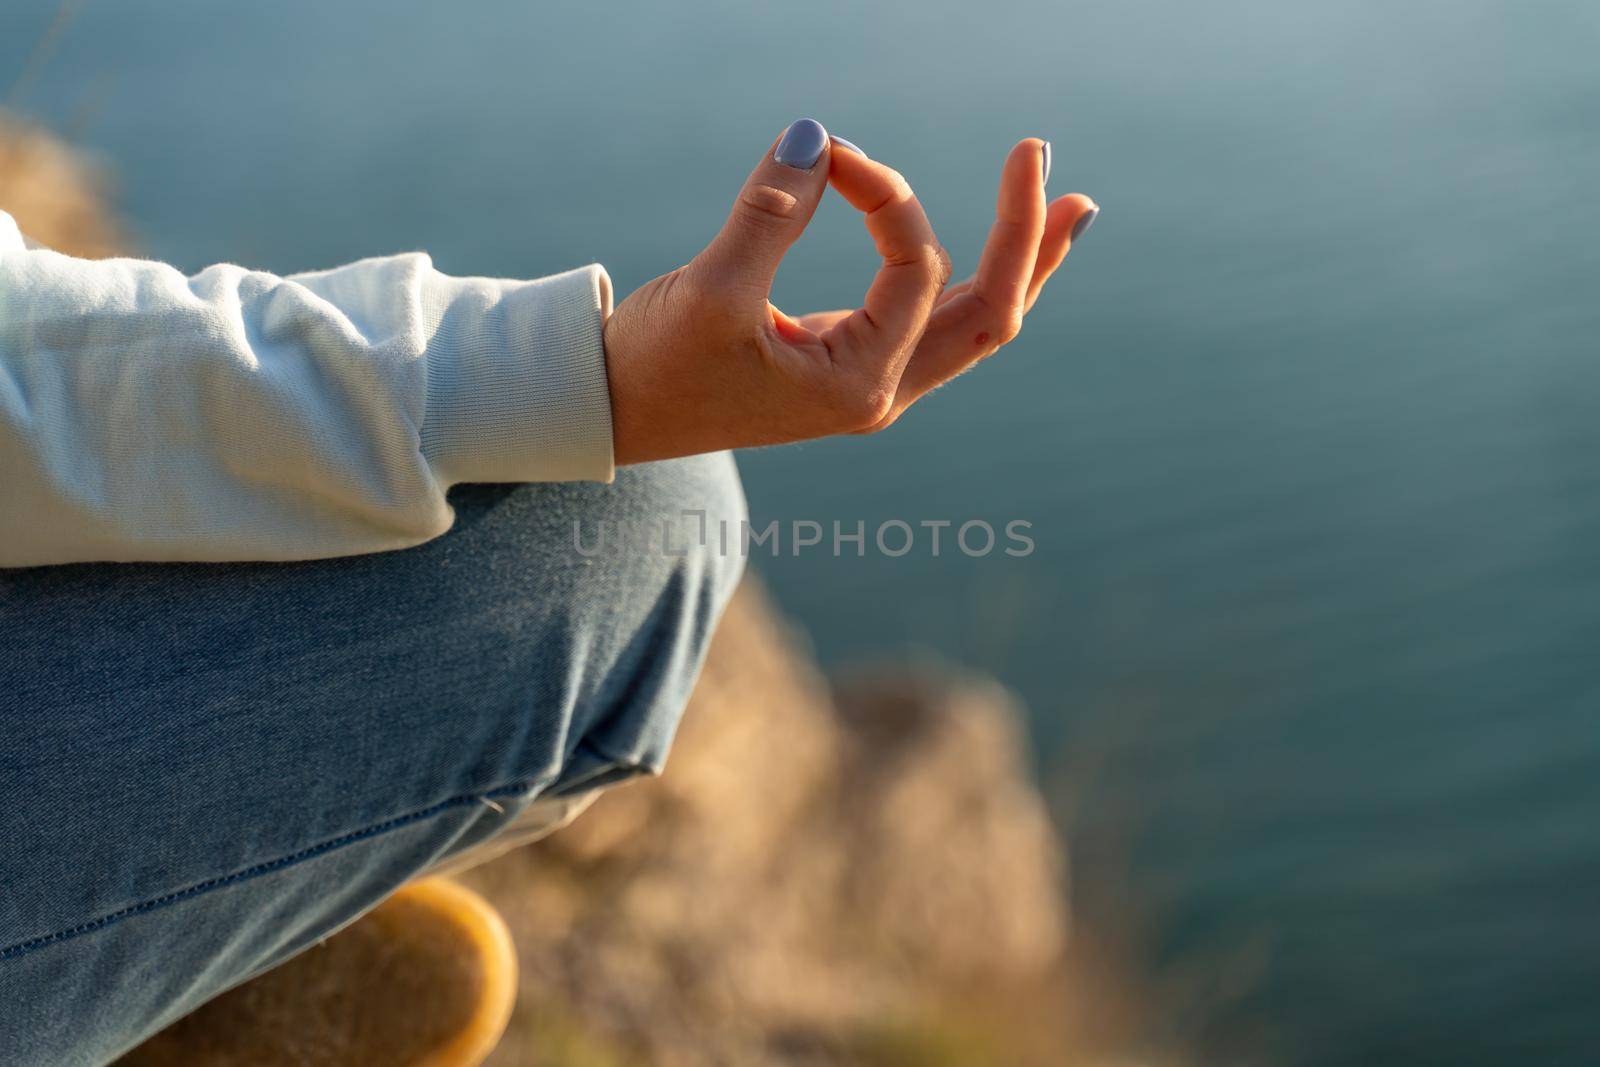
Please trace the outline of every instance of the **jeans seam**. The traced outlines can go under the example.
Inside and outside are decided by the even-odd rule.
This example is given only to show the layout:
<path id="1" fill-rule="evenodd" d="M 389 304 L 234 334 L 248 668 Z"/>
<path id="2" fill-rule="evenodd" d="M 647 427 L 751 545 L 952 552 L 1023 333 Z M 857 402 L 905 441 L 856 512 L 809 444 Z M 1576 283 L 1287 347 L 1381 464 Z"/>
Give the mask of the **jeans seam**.
<path id="1" fill-rule="evenodd" d="M 606 746 L 586 737 L 580 740 L 578 747 L 587 750 L 601 758 L 601 762 L 607 762 L 631 769 L 654 772 L 655 768 L 648 762 L 644 753 L 631 754 L 626 756 L 618 756 Z"/>
<path id="2" fill-rule="evenodd" d="M 593 757 L 597 757 L 599 766 L 594 768 L 584 777 L 573 780 L 561 776 L 549 784 L 550 795 L 559 796 L 571 795 L 576 787 L 582 787 L 581 791 L 588 791 L 593 788 L 604 788 L 619 781 L 615 779 L 604 780 L 597 786 L 590 784 L 596 779 L 603 778 L 612 771 L 621 770 L 627 772 L 623 780 L 637 776 L 653 777 L 660 774 L 661 769 L 657 761 L 648 760 L 644 753 L 622 757 L 616 756 L 604 746 L 586 737 L 579 741 L 574 751 L 586 751 Z"/>
<path id="3" fill-rule="evenodd" d="M 109 927 L 121 921 L 284 869 L 343 847 L 434 816 L 450 809 L 480 803 L 485 798 L 525 793 L 547 779 L 533 778 L 511 784 L 454 796 L 426 808 L 382 821 L 283 856 L 230 874 L 209 879 L 176 891 L 152 898 L 78 925 L 17 943 L 0 950 L 0 962 L 19 958 L 36 950 Z"/>

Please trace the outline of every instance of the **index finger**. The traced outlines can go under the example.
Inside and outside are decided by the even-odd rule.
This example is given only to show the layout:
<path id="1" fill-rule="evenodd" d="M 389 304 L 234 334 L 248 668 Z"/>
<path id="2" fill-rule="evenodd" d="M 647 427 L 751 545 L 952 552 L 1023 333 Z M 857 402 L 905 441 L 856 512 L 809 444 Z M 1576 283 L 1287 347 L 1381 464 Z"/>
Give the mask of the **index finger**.
<path id="1" fill-rule="evenodd" d="M 937 241 L 926 214 L 905 179 L 894 170 L 854 151 L 831 152 L 829 182 L 848 203 L 865 214 L 865 224 L 883 261 L 867 293 L 863 306 L 821 336 L 834 354 L 844 353 L 876 362 L 898 377 L 926 326 L 933 305 L 950 275 L 949 258 Z"/>

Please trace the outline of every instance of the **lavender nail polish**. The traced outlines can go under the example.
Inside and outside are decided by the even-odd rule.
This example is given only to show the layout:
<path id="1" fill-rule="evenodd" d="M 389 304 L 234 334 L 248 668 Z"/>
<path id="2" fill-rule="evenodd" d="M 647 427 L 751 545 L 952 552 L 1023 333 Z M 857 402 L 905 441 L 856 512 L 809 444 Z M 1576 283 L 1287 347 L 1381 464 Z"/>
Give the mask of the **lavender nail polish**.
<path id="1" fill-rule="evenodd" d="M 1052 158 L 1051 146 L 1049 142 L 1045 141 L 1042 148 L 1042 184 L 1047 185 L 1051 170 Z"/>
<path id="2" fill-rule="evenodd" d="M 774 162 L 796 169 L 810 170 L 817 162 L 828 143 L 828 134 L 821 124 L 810 118 L 801 118 L 788 127 L 773 154 Z"/>
<path id="3" fill-rule="evenodd" d="M 865 158 L 869 158 L 863 150 L 853 143 L 834 134 L 831 139 L 836 146 L 842 147 Z"/>
<path id="4" fill-rule="evenodd" d="M 1099 206 L 1093 206 L 1075 222 L 1071 235 L 1071 240 L 1075 241 L 1090 229 L 1100 211 Z"/>

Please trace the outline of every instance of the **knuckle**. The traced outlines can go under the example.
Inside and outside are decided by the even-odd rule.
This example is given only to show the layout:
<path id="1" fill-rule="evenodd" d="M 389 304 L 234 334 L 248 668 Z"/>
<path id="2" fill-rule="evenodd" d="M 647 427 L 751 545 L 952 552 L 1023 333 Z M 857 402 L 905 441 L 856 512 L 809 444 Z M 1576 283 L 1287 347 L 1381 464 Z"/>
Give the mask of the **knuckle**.
<path id="1" fill-rule="evenodd" d="M 863 426 L 851 431 L 852 434 L 862 436 L 875 434 L 887 429 L 897 421 L 899 414 L 891 408 L 882 415 L 882 416 Z"/>
<path id="2" fill-rule="evenodd" d="M 741 192 L 739 200 L 745 214 L 760 223 L 770 225 L 787 226 L 799 215 L 800 201 L 795 195 L 773 185 L 754 183 L 745 187 Z"/>
<path id="3" fill-rule="evenodd" d="M 897 171 L 888 168 L 885 177 L 888 190 L 882 201 L 870 214 L 874 214 L 885 209 L 910 202 L 915 199 L 915 195 L 908 181 Z"/>
<path id="4" fill-rule="evenodd" d="M 1020 308 L 1011 308 L 1006 311 L 997 326 L 995 340 L 1001 345 L 1008 343 L 1014 339 L 1020 334 L 1023 323 L 1023 314 Z"/>
<path id="5" fill-rule="evenodd" d="M 839 414 L 842 430 L 853 433 L 870 433 L 884 425 L 893 410 L 895 391 L 892 385 L 884 383 L 876 383 L 866 387 L 851 389 L 841 398 Z"/>
<path id="6" fill-rule="evenodd" d="M 890 264 L 912 267 L 924 275 L 929 285 L 942 291 L 949 281 L 953 268 L 948 254 L 935 239 L 930 238 L 917 244 L 898 256 L 886 256 L 885 261 Z"/>

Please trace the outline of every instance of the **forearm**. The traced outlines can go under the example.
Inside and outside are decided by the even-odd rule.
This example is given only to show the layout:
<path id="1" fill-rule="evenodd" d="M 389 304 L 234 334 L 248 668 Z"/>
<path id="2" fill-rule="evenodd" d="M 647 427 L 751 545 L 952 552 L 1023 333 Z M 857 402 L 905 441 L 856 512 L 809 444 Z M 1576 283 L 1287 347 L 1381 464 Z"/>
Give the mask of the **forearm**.
<path id="1" fill-rule="evenodd" d="M 447 487 L 462 481 L 610 480 L 611 426 L 601 337 L 611 301 L 609 281 L 598 266 L 531 282 L 451 278 L 434 271 L 426 255 L 407 254 L 289 278 L 218 265 L 189 278 L 161 264 L 131 260 L 86 261 L 25 248 L 9 217 L 0 212 L 0 567 L 105 560 L 303 559 L 381 551 L 420 543 L 450 528 Z"/>

